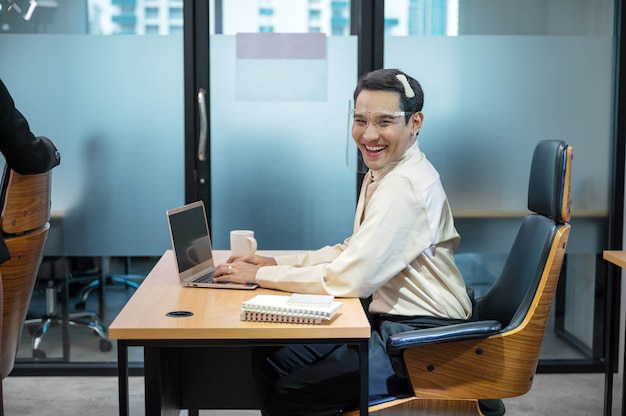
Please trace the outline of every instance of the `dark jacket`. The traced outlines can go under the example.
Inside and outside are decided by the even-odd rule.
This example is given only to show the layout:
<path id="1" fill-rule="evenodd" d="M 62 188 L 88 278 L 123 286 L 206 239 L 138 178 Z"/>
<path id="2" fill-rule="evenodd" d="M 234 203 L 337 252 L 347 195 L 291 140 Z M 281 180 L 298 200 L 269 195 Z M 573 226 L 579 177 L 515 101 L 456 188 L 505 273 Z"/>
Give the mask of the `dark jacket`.
<path id="1" fill-rule="evenodd" d="M 21 174 L 30 174 L 46 172 L 60 163 L 60 155 L 55 145 L 47 137 L 35 137 L 30 130 L 27 120 L 15 107 L 14 102 L 2 80 L 0 80 L 0 150 L 10 168 Z"/>
<path id="2" fill-rule="evenodd" d="M 27 121 L 24 117 L 16 108 L 14 102 L 5 85 L 0 78 L 0 150 L 10 168 L 21 174 L 33 174 L 47 172 L 60 163 L 60 154 L 52 141 L 45 137 L 35 137 L 31 131 Z M 0 264 L 8 259 L 10 255 L 4 241 L 0 238 Z"/>

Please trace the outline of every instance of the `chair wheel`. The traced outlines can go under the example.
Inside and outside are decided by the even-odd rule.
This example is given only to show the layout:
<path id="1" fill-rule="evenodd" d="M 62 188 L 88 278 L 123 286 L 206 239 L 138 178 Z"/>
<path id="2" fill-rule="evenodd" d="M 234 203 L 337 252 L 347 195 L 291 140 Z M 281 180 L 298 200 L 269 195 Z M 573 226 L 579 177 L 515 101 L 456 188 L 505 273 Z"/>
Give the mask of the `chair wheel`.
<path id="1" fill-rule="evenodd" d="M 100 342 L 99 347 L 101 352 L 106 352 L 111 351 L 112 347 L 112 342 L 108 340 L 104 339 L 101 339 Z"/>
<path id="2" fill-rule="evenodd" d="M 85 310 L 86 306 L 86 303 L 81 301 L 82 302 L 77 302 L 75 305 L 75 309 L 78 310 Z"/>
<path id="3" fill-rule="evenodd" d="M 44 350 L 38 349 L 33 349 L 32 353 L 32 357 L 38 359 L 44 359 L 46 358 L 46 354 Z"/>

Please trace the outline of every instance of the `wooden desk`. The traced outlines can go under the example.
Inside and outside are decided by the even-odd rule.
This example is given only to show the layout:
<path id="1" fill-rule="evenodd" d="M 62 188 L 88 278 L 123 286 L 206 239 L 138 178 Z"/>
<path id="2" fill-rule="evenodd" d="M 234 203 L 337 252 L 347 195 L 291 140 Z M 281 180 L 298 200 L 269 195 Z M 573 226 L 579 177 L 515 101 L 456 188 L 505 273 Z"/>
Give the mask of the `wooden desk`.
<path id="1" fill-rule="evenodd" d="M 613 369 L 616 362 L 614 355 L 611 351 L 610 344 L 615 337 L 619 338 L 619 331 L 614 331 L 614 327 L 619 327 L 619 311 L 617 318 L 617 325 L 613 325 L 612 320 L 612 291 L 614 290 L 611 280 L 607 285 L 607 304 L 608 304 L 605 322 L 605 331 L 606 335 L 605 340 L 606 346 L 605 350 L 607 355 L 606 359 L 605 376 L 605 392 L 604 415 L 609 416 L 612 414 Z M 616 250 L 605 250 L 602 257 L 607 261 L 626 270 L 626 251 Z M 626 352 L 625 350 L 624 361 L 624 369 L 622 375 L 623 379 L 622 386 L 622 414 L 626 414 L 626 383 L 626 372 Z"/>
<path id="2" fill-rule="evenodd" d="M 118 358 L 120 415 L 129 415 L 128 392 L 128 346 L 144 346 L 144 371 L 146 387 L 146 415 L 167 414 L 178 414 L 180 408 L 190 408 L 191 414 L 197 414 L 196 400 L 181 399 L 181 391 L 185 388 L 177 384 L 188 381 L 182 379 L 180 366 L 189 347 L 208 346 L 223 346 L 282 345 L 297 343 L 332 343 L 357 345 L 359 349 L 361 382 L 361 414 L 366 415 L 368 404 L 368 340 L 370 336 L 370 326 L 359 299 L 341 299 L 344 304 L 341 312 L 329 324 L 315 325 L 254 322 L 241 321 L 239 316 L 241 303 L 257 294 L 278 292 L 264 289 L 247 290 L 186 288 L 179 287 L 172 250 L 168 250 L 162 257 L 110 326 L 109 337 L 118 340 Z M 192 317 L 174 318 L 165 315 L 172 311 L 192 311 Z M 216 263 L 224 261 L 229 252 L 216 252 Z M 240 386 L 238 390 L 253 394 L 253 386 Z M 204 386 L 210 386 L 211 378 L 203 374 Z M 224 375 L 220 374 L 213 379 L 218 385 Z M 258 252 L 263 255 L 274 255 L 278 252 Z"/>

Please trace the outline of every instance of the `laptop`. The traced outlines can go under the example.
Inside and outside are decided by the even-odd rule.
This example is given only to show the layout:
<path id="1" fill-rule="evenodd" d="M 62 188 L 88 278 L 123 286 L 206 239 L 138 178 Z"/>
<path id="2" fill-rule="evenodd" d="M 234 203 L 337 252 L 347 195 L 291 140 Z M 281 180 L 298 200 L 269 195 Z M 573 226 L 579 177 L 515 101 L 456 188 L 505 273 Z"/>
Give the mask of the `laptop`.
<path id="1" fill-rule="evenodd" d="M 166 211 L 173 251 L 178 269 L 180 285 L 190 287 L 201 287 L 247 289 L 254 289 L 259 286 L 255 284 L 243 284 L 231 282 L 213 282 L 213 276 L 215 268 L 210 238 L 203 201 L 199 201 Z"/>

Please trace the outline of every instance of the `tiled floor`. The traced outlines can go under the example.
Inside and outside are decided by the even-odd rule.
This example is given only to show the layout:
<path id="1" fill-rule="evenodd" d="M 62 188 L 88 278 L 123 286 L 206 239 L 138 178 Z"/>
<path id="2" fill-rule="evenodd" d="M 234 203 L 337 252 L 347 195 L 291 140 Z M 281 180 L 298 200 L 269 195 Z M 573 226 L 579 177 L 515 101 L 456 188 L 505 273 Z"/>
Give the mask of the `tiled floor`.
<path id="1" fill-rule="evenodd" d="M 115 377 L 16 377 L 10 376 L 3 381 L 5 409 L 5 414 L 13 416 L 81 415 L 100 416 L 110 416 L 118 413 L 117 390 L 117 381 Z M 506 416 L 546 415 L 591 416 L 603 416 L 603 377 L 599 374 L 539 374 L 536 378 L 531 391 L 521 397 L 504 400 L 506 408 Z M 133 376 L 130 380 L 130 415 L 141 416 L 145 414 L 143 406 L 143 378 Z M 256 410 L 200 410 L 200 416 L 259 416 L 260 412 Z M 621 381 L 616 378 L 613 414 L 620 415 Z M 187 415 L 187 411 L 182 411 L 181 416 Z"/>

